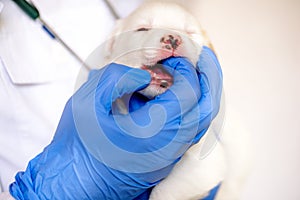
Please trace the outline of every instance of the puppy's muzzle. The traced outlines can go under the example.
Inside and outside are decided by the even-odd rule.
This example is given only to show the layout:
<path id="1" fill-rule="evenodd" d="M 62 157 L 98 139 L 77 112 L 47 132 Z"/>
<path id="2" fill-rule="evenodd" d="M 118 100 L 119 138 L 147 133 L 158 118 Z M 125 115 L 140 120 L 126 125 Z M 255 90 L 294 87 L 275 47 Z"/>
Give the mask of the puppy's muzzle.
<path id="1" fill-rule="evenodd" d="M 181 37 L 178 35 L 172 34 L 168 34 L 164 36 L 163 36 L 160 41 L 161 44 L 163 48 L 167 49 L 168 50 L 173 50 L 173 51 L 177 49 L 179 45 L 180 46 L 182 42 L 182 41 Z"/>

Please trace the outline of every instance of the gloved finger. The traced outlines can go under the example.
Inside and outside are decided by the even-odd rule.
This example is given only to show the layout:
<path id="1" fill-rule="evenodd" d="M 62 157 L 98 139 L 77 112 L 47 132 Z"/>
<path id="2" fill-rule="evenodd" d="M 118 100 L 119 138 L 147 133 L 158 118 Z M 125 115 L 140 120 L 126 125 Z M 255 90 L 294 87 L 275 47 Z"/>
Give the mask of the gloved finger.
<path id="1" fill-rule="evenodd" d="M 148 109 L 154 105 L 158 105 L 165 108 L 168 115 L 168 120 L 172 121 L 173 119 L 178 117 L 192 109 L 195 104 L 197 104 L 198 100 L 201 96 L 200 91 L 200 87 L 197 74 L 195 68 L 186 58 L 180 58 L 170 58 L 163 61 L 162 64 L 167 68 L 173 68 L 173 74 L 174 82 L 172 86 L 164 93 L 158 96 L 154 99 L 148 102 L 144 109 Z"/>
<path id="2" fill-rule="evenodd" d="M 97 76 L 99 70 L 102 70 L 100 69 L 92 69 L 91 71 L 90 69 L 88 76 L 88 80 L 94 77 L 95 76 Z"/>
<path id="3" fill-rule="evenodd" d="M 205 75 L 200 73 L 199 78 L 200 85 L 201 91 L 201 97 L 196 105 L 194 105 L 190 112 L 186 114 L 185 118 L 186 117 L 190 117 L 189 123 L 185 124 L 182 124 L 182 127 L 187 129 L 191 126 L 193 126 L 197 125 L 198 127 L 198 132 L 202 131 L 203 129 L 207 129 L 215 116 L 219 108 L 219 104 L 217 107 L 213 105 L 212 101 L 213 102 L 211 93 L 211 89 L 208 84 Z M 194 115 L 198 110 L 198 116 Z M 221 99 L 217 99 L 216 102 L 217 102 Z M 216 98 L 218 97 L 213 97 Z"/>
<path id="4" fill-rule="evenodd" d="M 162 61 L 162 64 L 167 68 L 172 68 L 173 74 L 175 80 L 174 87 L 179 87 L 181 86 L 177 86 L 181 84 L 182 78 L 183 78 L 189 82 L 191 86 L 196 86 L 196 88 L 194 88 L 194 92 L 195 92 L 197 96 L 200 96 L 200 91 L 198 85 L 199 85 L 197 77 L 197 74 L 195 70 L 195 66 L 193 66 L 191 62 L 185 58 L 181 57 L 172 57 Z M 174 73 L 174 71 L 176 71 L 179 73 Z"/>
<path id="5" fill-rule="evenodd" d="M 151 80 L 150 74 L 146 71 L 138 69 L 131 68 L 123 65 L 113 63 L 100 70 L 96 71 L 91 74 L 90 79 L 87 81 L 91 83 L 92 87 L 90 87 L 89 91 L 94 90 L 96 97 L 96 101 L 98 102 L 98 106 L 102 106 L 106 111 L 110 111 L 112 104 L 116 99 L 121 97 L 126 94 L 130 94 L 147 86 Z"/>
<path id="6" fill-rule="evenodd" d="M 219 110 L 222 91 L 222 73 L 220 65 L 214 53 L 208 47 L 204 47 L 198 63 L 197 62 L 197 67 L 199 75 L 198 76 L 200 84 L 201 93 L 201 97 L 198 103 L 191 112 L 187 113 L 185 117 L 189 117 L 190 119 L 187 124 L 182 124 L 182 129 L 188 129 L 198 124 L 197 136 L 194 138 L 194 142 L 197 142 L 204 135 L 210 124 L 217 114 Z M 200 114 L 198 118 L 195 116 L 193 117 L 189 116 L 195 114 L 195 110 L 200 110 Z"/>
<path id="7" fill-rule="evenodd" d="M 195 105 L 191 111 L 187 113 L 183 117 L 189 120 L 183 120 L 182 124 L 181 125 L 181 129 L 184 130 L 188 131 L 192 129 L 195 130 L 194 126 L 195 127 L 197 127 L 197 135 L 193 138 L 192 143 L 194 144 L 198 142 L 207 131 L 212 121 L 216 115 L 219 108 L 220 107 L 213 107 L 209 88 L 208 87 L 207 83 L 204 82 L 203 78 L 199 77 L 200 80 L 201 90 L 202 95 L 197 105 Z"/>
<path id="8" fill-rule="evenodd" d="M 223 80 L 222 71 L 220 65 L 216 56 L 212 50 L 207 47 L 204 46 L 198 62 L 197 64 L 197 68 L 200 74 L 199 73 L 199 78 L 201 90 L 202 94 L 200 102 L 203 106 L 200 107 L 206 107 L 211 108 L 211 112 L 207 112 L 213 115 L 210 117 L 214 118 L 218 112 L 219 111 L 221 95 L 222 93 Z"/>

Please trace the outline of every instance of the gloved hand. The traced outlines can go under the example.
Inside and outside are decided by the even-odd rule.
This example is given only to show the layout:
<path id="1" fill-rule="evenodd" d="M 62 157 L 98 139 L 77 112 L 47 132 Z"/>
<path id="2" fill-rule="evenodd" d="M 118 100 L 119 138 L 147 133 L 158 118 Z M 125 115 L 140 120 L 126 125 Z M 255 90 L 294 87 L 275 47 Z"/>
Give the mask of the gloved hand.
<path id="1" fill-rule="evenodd" d="M 204 49 L 203 53 L 205 61 L 199 62 L 200 74 L 196 72 L 193 66 L 183 58 L 173 58 L 166 60 L 163 64 L 174 69 L 174 85 L 166 92 L 150 101 L 145 101 L 137 108 L 126 115 L 114 114 L 114 101 L 118 98 L 132 93 L 147 86 L 150 81 L 150 75 L 145 71 L 116 64 L 111 64 L 91 75 L 89 79 L 73 96 L 67 103 L 52 142 L 38 156 L 31 160 L 25 172 L 19 172 L 16 176 L 16 180 L 10 187 L 10 193 L 17 199 L 132 199 L 158 183 L 162 179 L 168 175 L 172 168 L 192 143 L 199 139 L 204 134 L 212 119 L 217 113 L 219 108 L 220 94 L 222 82 L 221 73 L 217 62 L 209 49 Z M 133 94 L 130 102 L 138 102 Z"/>

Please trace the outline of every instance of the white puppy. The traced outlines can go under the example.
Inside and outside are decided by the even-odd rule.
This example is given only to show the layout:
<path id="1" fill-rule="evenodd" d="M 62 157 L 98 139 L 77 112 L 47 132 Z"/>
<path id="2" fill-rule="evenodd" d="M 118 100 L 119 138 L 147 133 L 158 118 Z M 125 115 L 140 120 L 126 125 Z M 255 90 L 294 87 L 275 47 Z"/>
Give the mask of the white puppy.
<path id="1" fill-rule="evenodd" d="M 209 42 L 204 35 L 197 20 L 186 10 L 181 6 L 171 1 L 162 1 L 152 0 L 146 2 L 126 18 L 118 21 L 114 31 L 106 46 L 105 53 L 105 64 L 114 62 L 133 67 L 144 69 L 151 73 L 152 80 L 149 86 L 140 92 L 146 96 L 152 98 L 166 91 L 173 84 L 173 77 L 157 63 L 164 59 L 173 56 L 182 56 L 188 58 L 195 66 L 199 58 L 203 45 L 207 45 L 211 47 Z M 175 167 L 169 176 L 160 183 L 153 189 L 150 199 L 166 200 L 171 199 L 185 200 L 186 199 L 200 199 L 206 196 L 210 190 L 222 181 L 222 185 L 217 196 L 218 200 L 233 200 L 238 199 L 240 188 L 239 188 L 245 173 L 243 147 L 240 132 L 235 130 L 227 125 L 224 128 L 224 136 L 229 138 L 224 138 L 224 145 L 213 129 L 217 126 L 213 124 L 212 127 L 199 143 L 191 147 L 185 154 Z M 120 105 L 121 112 L 126 113 L 126 105 Z M 241 155 L 236 157 L 237 150 Z M 230 163 L 239 168 L 234 168 Z"/>
<path id="2" fill-rule="evenodd" d="M 195 65 L 199 57 L 204 40 L 202 36 L 200 27 L 196 19 L 179 5 L 172 3 L 157 1 L 149 1 L 141 6 L 128 17 L 118 21 L 114 31 L 113 36 L 109 41 L 106 47 L 106 63 L 115 62 L 138 68 L 144 69 L 150 72 L 152 76 L 152 82 L 142 93 L 147 97 L 151 98 L 166 91 L 172 84 L 172 77 L 163 68 L 155 64 L 164 59 L 173 56 L 180 56 L 187 57 Z"/>

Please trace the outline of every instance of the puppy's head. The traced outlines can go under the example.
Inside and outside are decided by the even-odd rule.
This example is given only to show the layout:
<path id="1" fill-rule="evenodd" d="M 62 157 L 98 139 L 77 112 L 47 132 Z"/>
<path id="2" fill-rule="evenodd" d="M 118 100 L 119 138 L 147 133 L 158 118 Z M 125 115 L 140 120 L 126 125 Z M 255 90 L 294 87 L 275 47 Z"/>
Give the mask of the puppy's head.
<path id="1" fill-rule="evenodd" d="M 152 80 L 149 86 L 140 93 L 150 98 L 152 98 L 166 91 L 173 84 L 173 78 L 171 74 L 160 65 L 157 64 L 162 60 L 172 56 L 179 56 L 188 58 L 195 65 L 202 49 L 203 39 L 200 27 L 196 19 L 187 11 L 181 6 L 170 1 L 154 1 L 152 0 L 145 3 L 126 18 L 118 21 L 112 36 L 107 45 L 106 56 L 107 62 L 116 62 L 137 68 L 141 68 L 151 73 Z"/>

